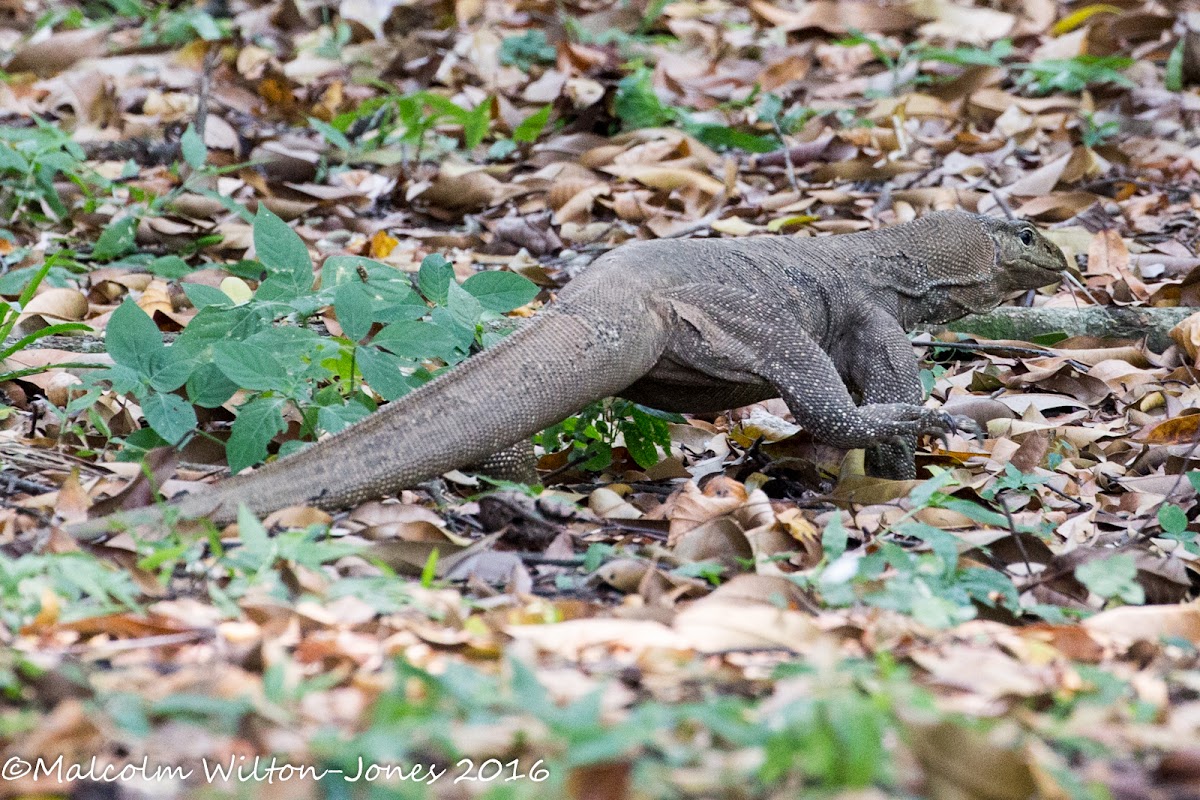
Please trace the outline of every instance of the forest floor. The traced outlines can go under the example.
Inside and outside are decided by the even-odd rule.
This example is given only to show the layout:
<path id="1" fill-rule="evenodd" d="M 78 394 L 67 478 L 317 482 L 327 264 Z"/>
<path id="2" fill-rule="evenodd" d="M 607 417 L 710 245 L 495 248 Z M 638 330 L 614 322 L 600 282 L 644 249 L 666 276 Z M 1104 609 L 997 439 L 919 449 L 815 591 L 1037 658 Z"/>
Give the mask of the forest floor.
<path id="1" fill-rule="evenodd" d="M 1050 329 L 1000 345 L 943 331 L 914 344 L 931 405 L 976 418 L 987 434 L 923 443 L 916 482 L 865 477 L 861 458 L 814 442 L 777 401 L 693 419 L 605 401 L 535 438 L 544 488 L 483 481 L 460 473 L 336 515 L 299 507 L 217 531 L 130 531 L 101 544 L 78 543 L 62 525 L 196 487 L 335 433 L 495 341 L 511 319 L 532 316 L 598 254 L 629 240 L 666 237 L 819 236 L 881 228 L 945 207 L 1032 219 L 1078 265 L 1082 279 L 1017 299 L 1038 309 L 1200 307 L 1200 18 L 1169 3 L 966 2 L 410 0 L 231 0 L 156 6 L 146 0 L 0 0 L 0 720 L 0 797 L 798 798 L 1200 798 L 1200 455 L 1200 314 L 1123 340 Z"/>

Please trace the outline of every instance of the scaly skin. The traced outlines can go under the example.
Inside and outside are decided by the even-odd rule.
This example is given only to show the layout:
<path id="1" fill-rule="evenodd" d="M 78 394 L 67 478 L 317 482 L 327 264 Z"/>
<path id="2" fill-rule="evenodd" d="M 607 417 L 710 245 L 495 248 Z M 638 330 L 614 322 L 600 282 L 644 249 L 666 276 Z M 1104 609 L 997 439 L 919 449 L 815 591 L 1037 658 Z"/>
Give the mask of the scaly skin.
<path id="1" fill-rule="evenodd" d="M 935 212 L 917 221 L 885 230 L 813 239 L 782 236 L 630 243 L 606 254 L 563 290 L 558 302 L 508 338 L 348 429 L 298 453 L 173 502 L 180 518 L 229 522 L 241 503 L 258 516 L 295 503 L 337 508 L 380 497 L 503 451 L 603 397 L 617 395 L 666 411 L 697 412 L 722 410 L 781 395 L 800 424 L 820 440 L 844 448 L 867 447 L 870 473 L 903 479 L 915 475 L 912 453 L 919 434 L 946 435 L 955 425 L 944 413 L 922 407 L 917 361 L 904 332 L 920 324 L 937 324 L 991 309 L 1016 292 L 1053 283 L 1067 265 L 1061 252 L 1026 222 L 997 220 L 961 212 Z M 92 520 L 69 530 L 82 538 L 101 538 L 109 531 L 162 520 L 161 510 L 149 509 Z"/>

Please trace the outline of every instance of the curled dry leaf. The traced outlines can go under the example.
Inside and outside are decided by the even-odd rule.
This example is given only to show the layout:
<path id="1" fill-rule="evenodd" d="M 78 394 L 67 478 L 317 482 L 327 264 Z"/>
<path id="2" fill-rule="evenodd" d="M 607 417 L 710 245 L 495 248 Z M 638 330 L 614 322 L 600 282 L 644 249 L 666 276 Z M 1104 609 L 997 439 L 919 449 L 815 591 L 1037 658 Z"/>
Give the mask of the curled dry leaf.
<path id="1" fill-rule="evenodd" d="M 77 289 L 65 288 L 50 288 L 35 295 L 22 310 L 14 331 L 20 335 L 24 335 L 48 326 L 64 322 L 81 321 L 89 311 L 87 297 Z"/>
<path id="2" fill-rule="evenodd" d="M 1200 646 L 1200 606 L 1194 601 L 1188 604 L 1137 607 L 1133 606 L 1123 606 L 1098 613 L 1082 622 L 1085 628 L 1095 634 L 1104 634 L 1126 642 L 1137 641 L 1156 642 L 1165 637 L 1177 637 Z"/>

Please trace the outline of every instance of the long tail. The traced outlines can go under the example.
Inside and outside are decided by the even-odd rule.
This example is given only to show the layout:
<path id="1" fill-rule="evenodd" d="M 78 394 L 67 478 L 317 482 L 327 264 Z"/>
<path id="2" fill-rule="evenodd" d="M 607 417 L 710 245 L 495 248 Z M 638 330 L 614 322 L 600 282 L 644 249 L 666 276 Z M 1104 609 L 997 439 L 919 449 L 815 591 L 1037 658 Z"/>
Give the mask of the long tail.
<path id="1" fill-rule="evenodd" d="M 638 329 L 624 319 L 598 325 L 573 314 L 549 310 L 490 349 L 479 354 L 344 431 L 298 453 L 248 473 L 219 482 L 212 490 L 188 495 L 173 505 L 183 519 L 207 518 L 220 524 L 233 520 L 241 503 L 258 516 L 289 505 L 306 504 L 332 508 L 350 505 L 395 492 L 453 469 L 477 462 L 581 410 L 592 401 L 618 393 L 651 368 L 659 352 L 652 341 L 629 341 Z M 160 517 L 148 510 L 90 521 L 72 529 L 77 536 Z"/>

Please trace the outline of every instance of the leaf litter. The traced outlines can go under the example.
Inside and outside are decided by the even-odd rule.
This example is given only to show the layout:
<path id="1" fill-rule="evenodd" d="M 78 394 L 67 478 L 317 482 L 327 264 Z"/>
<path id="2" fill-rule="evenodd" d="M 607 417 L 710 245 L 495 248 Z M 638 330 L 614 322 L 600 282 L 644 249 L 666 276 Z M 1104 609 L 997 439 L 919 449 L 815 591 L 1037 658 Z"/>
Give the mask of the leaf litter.
<path id="1" fill-rule="evenodd" d="M 920 341 L 929 399 L 987 430 L 919 453 L 920 482 L 868 479 L 861 458 L 813 442 L 777 401 L 699 418 L 658 420 L 633 407 L 606 407 L 540 441 L 545 492 L 491 486 L 463 473 L 339 515 L 293 508 L 204 537 L 120 538 L 88 548 L 42 526 L 177 492 L 345 425 L 467 354 L 449 319 L 469 314 L 486 346 L 511 317 L 527 317 L 599 252 L 639 237 L 839 234 L 896 223 L 945 207 L 1034 218 L 1081 268 L 1081 281 L 1023 299 L 1039 309 L 1195 306 L 1200 24 L 1175 4 L 769 2 L 547 3 L 500 0 L 313 5 L 231 2 L 199 6 L 13 4 L 1 10 L 0 285 L 13 338 L 47 332 L 37 345 L 3 352 L 0 418 L 0 593 L 4 758 L 192 765 L 235 755 L 333 766 L 499 759 L 517 796 L 582 798 L 726 796 L 1192 797 L 1200 784 L 1196 507 L 1198 319 L 1181 317 L 1157 352 L 1140 336 L 965 337 L 938 331 Z M 235 314 L 268 359 L 251 364 L 203 338 L 219 313 Z M 253 779 L 254 795 L 323 796 L 315 782 Z M 429 796 L 507 796 L 494 783 L 440 781 Z M 87 778 L 47 786 L 17 775 L 5 793 L 84 793 Z M 162 355 L 182 344 L 208 371 L 172 376 Z M 196 780 L 153 784 L 155 796 L 202 796 Z M 64 322 L 110 331 L 108 350 L 64 329 Z M 356 373 L 341 343 L 373 336 Z M 534 282 L 462 283 L 500 273 Z M 36 294 L 12 305 L 48 261 Z M 113 343 L 135 328 L 144 334 L 125 352 Z M 178 441 L 177 461 L 155 448 Z M 257 237 L 270 224 L 292 233 Z"/>

